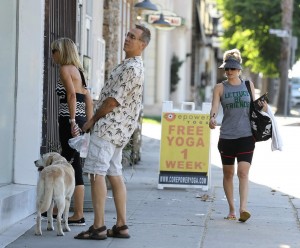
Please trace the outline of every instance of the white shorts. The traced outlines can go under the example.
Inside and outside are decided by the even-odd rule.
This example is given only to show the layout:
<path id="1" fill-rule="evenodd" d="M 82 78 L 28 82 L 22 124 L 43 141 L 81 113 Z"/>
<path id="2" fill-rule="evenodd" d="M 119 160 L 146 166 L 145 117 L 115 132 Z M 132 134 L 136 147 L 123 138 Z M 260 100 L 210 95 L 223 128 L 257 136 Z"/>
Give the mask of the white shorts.
<path id="1" fill-rule="evenodd" d="M 101 175 L 106 176 L 104 175 L 118 176 L 122 175 L 122 147 L 118 147 L 110 142 L 99 137 L 95 133 L 91 133 L 90 141 L 88 153 L 84 163 L 83 172 L 85 174 Z"/>

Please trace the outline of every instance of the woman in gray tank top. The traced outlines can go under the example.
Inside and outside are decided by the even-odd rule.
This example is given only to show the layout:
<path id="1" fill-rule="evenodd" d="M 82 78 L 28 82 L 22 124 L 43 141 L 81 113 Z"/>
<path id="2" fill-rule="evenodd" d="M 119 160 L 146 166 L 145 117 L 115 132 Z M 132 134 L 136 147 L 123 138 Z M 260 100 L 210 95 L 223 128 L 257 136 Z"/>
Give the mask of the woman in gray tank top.
<path id="1" fill-rule="evenodd" d="M 236 215 L 234 201 L 234 191 L 233 180 L 235 169 L 235 159 L 237 159 L 237 175 L 239 179 L 240 206 L 239 211 L 240 216 L 238 221 L 245 222 L 250 218 L 251 214 L 247 209 L 248 187 L 248 177 L 255 146 L 255 141 L 252 135 L 249 118 L 250 100 L 250 96 L 244 81 L 240 78 L 242 58 L 241 60 L 240 50 L 235 49 L 224 52 L 223 63 L 219 68 L 225 69 L 227 80 L 215 86 L 213 93 L 212 106 L 210 114 L 210 118 L 209 127 L 214 130 L 216 126 L 216 116 L 218 112 L 220 103 L 222 104 L 224 114 L 221 125 L 218 146 L 223 166 L 223 185 L 229 208 L 229 212 L 225 219 L 232 220 L 236 220 Z M 253 83 L 250 82 L 251 91 L 255 93 Z M 265 110 L 267 107 L 267 103 L 263 102 Z M 252 95 L 253 99 L 255 99 L 255 95 Z"/>

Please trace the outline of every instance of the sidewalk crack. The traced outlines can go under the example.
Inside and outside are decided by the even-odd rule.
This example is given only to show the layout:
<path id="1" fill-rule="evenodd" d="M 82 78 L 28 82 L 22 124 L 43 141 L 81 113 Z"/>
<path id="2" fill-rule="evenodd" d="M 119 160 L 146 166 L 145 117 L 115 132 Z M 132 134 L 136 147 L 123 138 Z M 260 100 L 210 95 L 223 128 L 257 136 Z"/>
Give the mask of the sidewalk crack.
<path id="1" fill-rule="evenodd" d="M 203 231 L 201 237 L 200 244 L 200 248 L 203 248 L 204 247 L 204 243 L 208 228 L 208 223 L 211 218 L 212 213 L 214 204 L 214 201 L 210 201 L 210 206 L 209 204 L 208 212 L 205 218 Z M 215 199 L 216 195 L 216 188 L 214 185 L 212 192 L 212 198 Z"/>

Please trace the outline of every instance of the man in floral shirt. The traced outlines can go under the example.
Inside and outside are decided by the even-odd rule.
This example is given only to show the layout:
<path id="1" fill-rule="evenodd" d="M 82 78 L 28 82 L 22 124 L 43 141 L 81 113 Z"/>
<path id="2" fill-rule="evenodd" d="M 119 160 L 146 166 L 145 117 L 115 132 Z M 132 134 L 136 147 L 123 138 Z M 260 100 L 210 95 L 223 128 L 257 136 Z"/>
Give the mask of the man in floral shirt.
<path id="1" fill-rule="evenodd" d="M 123 238 L 129 238 L 129 231 L 126 222 L 126 188 L 123 180 L 122 171 L 122 151 L 124 147 L 128 142 L 136 127 L 139 114 L 142 107 L 142 99 L 144 75 L 144 70 L 141 55 L 143 51 L 149 43 L 151 36 L 150 32 L 145 26 L 137 25 L 127 33 L 123 49 L 126 55 L 125 60 L 114 68 L 109 78 L 106 82 L 101 92 L 99 100 L 96 105 L 96 111 L 93 117 L 85 123 L 82 130 L 86 132 L 91 130 L 91 136 L 89 150 L 83 170 L 84 173 L 90 175 L 92 197 L 94 212 L 94 224 L 86 231 L 84 231 L 75 236 L 76 239 L 95 239 L 102 240 L 108 237 Z M 105 203 L 107 191 L 105 176 L 109 179 L 113 192 L 117 216 L 116 224 L 110 229 L 106 229 L 104 222 Z"/>
<path id="2" fill-rule="evenodd" d="M 113 98 L 120 104 L 105 115 L 105 118 L 100 118 L 98 122 L 95 123 L 94 130 L 97 136 L 109 141 L 119 147 L 123 146 L 127 143 L 136 127 L 138 116 L 142 107 L 142 95 L 144 76 L 144 71 L 142 59 L 140 56 L 135 56 L 124 60 L 123 62 L 113 69 L 110 76 L 101 92 L 100 99 L 96 105 L 96 109 L 103 105 L 107 98 Z"/>

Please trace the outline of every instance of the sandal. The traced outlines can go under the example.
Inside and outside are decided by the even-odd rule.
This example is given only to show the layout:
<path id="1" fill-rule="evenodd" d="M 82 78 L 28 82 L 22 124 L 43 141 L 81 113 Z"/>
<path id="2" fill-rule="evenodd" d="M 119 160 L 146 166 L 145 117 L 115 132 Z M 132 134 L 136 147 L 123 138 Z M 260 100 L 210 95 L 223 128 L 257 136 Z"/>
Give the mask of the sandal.
<path id="1" fill-rule="evenodd" d="M 226 217 L 224 217 L 224 219 L 229 220 L 236 220 L 237 219 L 235 215 L 233 214 L 231 214 Z"/>
<path id="2" fill-rule="evenodd" d="M 246 222 L 251 216 L 251 215 L 248 211 L 244 211 L 240 213 L 240 216 L 239 221 L 242 222 Z"/>
<path id="3" fill-rule="evenodd" d="M 120 226 L 122 227 L 118 227 L 115 225 L 111 228 L 113 229 L 108 229 L 107 232 L 107 237 L 122 238 L 130 238 L 130 235 L 128 234 L 121 234 L 120 231 L 128 229 L 128 226 L 126 225 Z"/>
<path id="4" fill-rule="evenodd" d="M 106 230 L 106 226 L 103 226 L 97 229 L 96 229 L 92 226 L 94 225 L 90 226 L 88 230 L 80 233 L 73 238 L 78 239 L 82 239 L 89 240 L 87 239 L 98 240 L 103 240 L 107 238 L 107 235 L 105 234 L 100 235 L 100 233 Z"/>
<path id="5" fill-rule="evenodd" d="M 70 220 L 70 218 L 68 218 L 68 225 L 71 226 L 84 226 L 86 225 L 85 220 L 86 219 L 82 218 L 77 220 Z"/>

